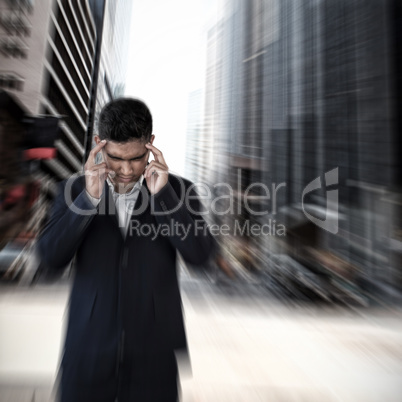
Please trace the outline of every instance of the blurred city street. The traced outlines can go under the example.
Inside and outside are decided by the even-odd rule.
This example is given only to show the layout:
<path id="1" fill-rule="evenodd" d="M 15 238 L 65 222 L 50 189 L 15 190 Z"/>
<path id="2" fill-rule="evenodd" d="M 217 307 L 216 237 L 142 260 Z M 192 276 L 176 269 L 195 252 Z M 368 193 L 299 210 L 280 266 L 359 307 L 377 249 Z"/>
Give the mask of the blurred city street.
<path id="1" fill-rule="evenodd" d="M 176 272 L 177 261 L 182 264 L 180 279 L 191 362 L 178 355 L 183 402 L 291 401 L 402 402 L 402 2 L 398 0 L 253 0 L 146 0 L 0 0 L 0 402 L 53 402 L 69 303 L 70 273 L 76 274 L 68 343 L 79 359 L 72 359 L 71 381 L 84 383 L 86 373 L 95 390 L 107 399 L 100 387 L 112 368 L 124 367 L 128 353 L 172 350 L 186 345 Z M 149 381 L 137 381 L 148 391 L 165 390 L 152 381 L 163 378 L 146 354 L 149 372 L 137 363 Z M 131 375 L 119 394 L 136 392 Z M 207 267 L 205 275 L 192 272 L 193 264 Z M 106 376 L 91 374 L 106 367 Z M 164 358 L 158 358 L 156 366 L 164 366 Z"/>
<path id="2" fill-rule="evenodd" d="M 182 369 L 182 394 L 184 402 L 235 401 L 361 401 L 366 402 L 399 401 L 402 390 L 402 312 L 394 310 L 348 310 L 337 307 L 327 308 L 311 304 L 282 304 L 257 283 L 235 283 L 228 280 L 215 283 L 203 278 L 196 279 L 184 273 L 182 277 L 183 299 L 191 357 L 192 377 L 186 369 Z M 68 292 L 68 284 L 38 285 L 31 288 L 3 285 L 0 294 L 0 401 L 37 402 L 52 401 L 51 390 L 56 372 Z"/>

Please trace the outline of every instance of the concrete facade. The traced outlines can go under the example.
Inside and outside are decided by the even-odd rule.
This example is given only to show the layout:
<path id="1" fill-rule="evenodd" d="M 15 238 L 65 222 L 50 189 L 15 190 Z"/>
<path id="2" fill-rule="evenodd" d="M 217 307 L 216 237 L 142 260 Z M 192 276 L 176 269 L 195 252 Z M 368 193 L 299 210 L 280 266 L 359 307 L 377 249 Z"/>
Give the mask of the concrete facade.
<path id="1" fill-rule="evenodd" d="M 14 89 L 7 85 L 2 85 L 3 88 L 16 95 L 32 115 L 40 113 L 40 107 L 43 88 L 44 72 L 43 66 L 46 55 L 47 40 L 50 24 L 50 11 L 54 0 L 44 0 L 39 2 L 35 2 L 32 7 L 15 4 L 13 8 L 11 1 L 4 0 L 0 0 L 0 13 L 1 17 L 0 32 L 0 39 L 2 42 L 2 46 L 9 41 L 18 40 L 19 44 L 24 48 L 25 57 L 12 57 L 9 52 L 3 51 L 0 52 L 0 74 L 4 76 L 6 74 L 14 74 L 22 80 L 21 89 Z M 26 29 L 26 35 L 23 28 L 18 28 L 19 25 L 15 25 L 16 28 L 5 28 L 11 25 L 17 18 L 23 22 Z"/>

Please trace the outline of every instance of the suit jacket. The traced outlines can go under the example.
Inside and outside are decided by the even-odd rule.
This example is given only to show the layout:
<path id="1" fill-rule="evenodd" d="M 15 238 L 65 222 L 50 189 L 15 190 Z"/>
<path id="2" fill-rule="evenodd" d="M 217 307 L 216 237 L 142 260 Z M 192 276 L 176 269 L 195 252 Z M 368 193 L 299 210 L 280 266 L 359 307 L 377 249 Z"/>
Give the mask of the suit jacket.
<path id="1" fill-rule="evenodd" d="M 78 378 L 95 378 L 99 381 L 105 381 L 113 375 L 120 359 L 128 358 L 134 354 L 172 350 L 186 347 L 186 340 L 176 267 L 176 249 L 180 252 L 184 260 L 194 265 L 205 264 L 214 248 L 214 241 L 207 229 L 205 221 L 197 214 L 201 209 L 201 205 L 189 181 L 169 174 L 168 182 L 159 193 L 151 196 L 144 180 L 131 220 L 131 234 L 129 227 L 126 239 L 121 234 L 113 200 L 107 183 L 100 203 L 95 209 L 86 195 L 84 176 L 62 183 L 47 224 L 39 238 L 38 246 L 42 261 L 51 271 L 60 273 L 75 255 L 74 278 L 70 298 L 70 305 L 62 366 L 73 364 Z M 182 201 L 186 192 L 190 195 L 187 203 Z M 179 228 L 189 228 L 187 236 Z M 156 234 L 158 226 L 161 232 Z"/>

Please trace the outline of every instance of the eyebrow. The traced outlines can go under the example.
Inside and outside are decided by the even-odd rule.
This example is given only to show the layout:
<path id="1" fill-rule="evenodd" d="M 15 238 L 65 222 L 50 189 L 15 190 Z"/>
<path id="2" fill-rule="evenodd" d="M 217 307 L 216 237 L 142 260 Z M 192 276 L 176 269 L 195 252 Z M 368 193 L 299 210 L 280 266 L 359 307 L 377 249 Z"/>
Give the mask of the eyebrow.
<path id="1" fill-rule="evenodd" d="M 112 155 L 107 152 L 106 153 L 108 156 L 109 157 L 113 159 L 122 160 L 130 160 L 128 161 L 138 160 L 142 159 L 147 153 L 148 151 L 145 152 L 145 153 L 137 157 L 136 157 L 125 159 Z"/>

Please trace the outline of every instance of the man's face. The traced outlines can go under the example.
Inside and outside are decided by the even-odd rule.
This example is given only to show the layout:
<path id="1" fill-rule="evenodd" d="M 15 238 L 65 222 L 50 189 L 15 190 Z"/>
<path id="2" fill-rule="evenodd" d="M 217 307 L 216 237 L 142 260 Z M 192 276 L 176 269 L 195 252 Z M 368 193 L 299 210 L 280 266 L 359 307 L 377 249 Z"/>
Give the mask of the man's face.
<path id="1" fill-rule="evenodd" d="M 122 189 L 129 188 L 131 183 L 137 182 L 143 173 L 148 161 L 150 151 L 145 146 L 145 142 L 135 140 L 124 143 L 120 143 L 109 140 L 102 150 L 104 160 L 108 167 L 114 171 L 116 175 L 111 180 L 115 186 L 116 191 L 118 191 L 118 187 Z M 95 137 L 95 142 L 99 144 L 99 137 Z M 150 142 L 152 144 L 154 137 L 152 135 Z"/>

